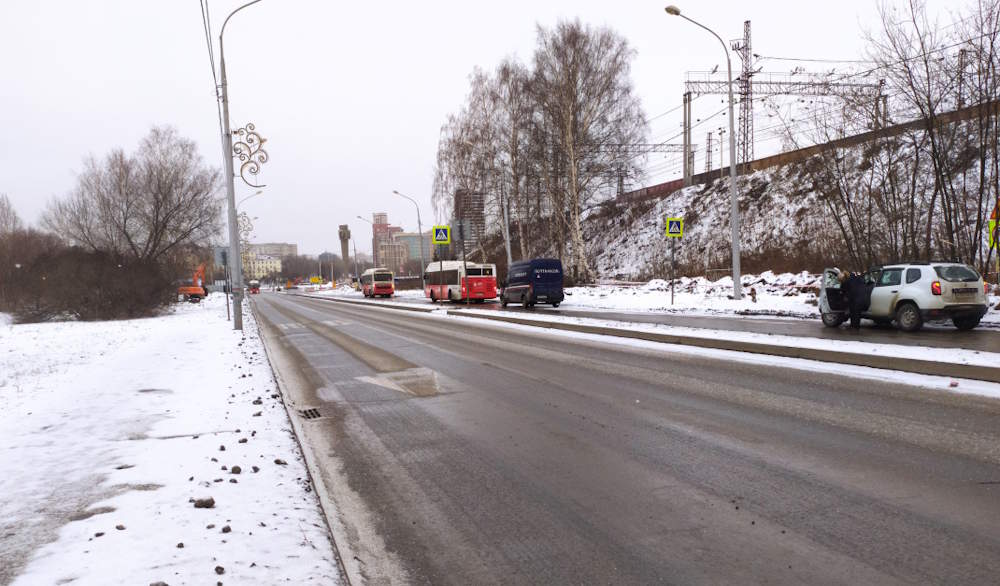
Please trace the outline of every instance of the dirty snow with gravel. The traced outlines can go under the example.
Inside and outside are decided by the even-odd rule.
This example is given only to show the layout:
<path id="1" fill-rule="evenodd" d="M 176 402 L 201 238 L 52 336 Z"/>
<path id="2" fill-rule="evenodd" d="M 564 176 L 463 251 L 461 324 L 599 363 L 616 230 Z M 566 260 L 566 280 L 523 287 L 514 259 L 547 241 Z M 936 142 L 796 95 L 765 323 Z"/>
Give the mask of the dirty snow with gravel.
<path id="1" fill-rule="evenodd" d="M 246 312 L 246 337 L 231 329 L 222 295 L 213 295 L 200 305 L 179 305 L 166 316 L 140 320 L 0 326 L 0 427 L 4 440 L 0 462 L 0 582 L 21 585 L 69 583 L 80 584 L 213 584 L 338 583 L 340 575 L 334 550 L 251 315 Z M 213 499 L 212 508 L 195 508 L 196 499 Z"/>

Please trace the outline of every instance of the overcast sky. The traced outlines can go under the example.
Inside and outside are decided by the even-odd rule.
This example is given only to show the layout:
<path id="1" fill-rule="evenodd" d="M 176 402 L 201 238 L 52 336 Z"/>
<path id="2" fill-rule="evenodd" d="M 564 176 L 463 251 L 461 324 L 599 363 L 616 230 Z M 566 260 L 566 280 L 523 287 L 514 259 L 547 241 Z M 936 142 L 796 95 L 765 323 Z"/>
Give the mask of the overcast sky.
<path id="1" fill-rule="evenodd" d="M 435 220 L 429 198 L 439 129 L 447 114 L 460 108 L 468 88 L 468 75 L 476 65 L 489 70 L 508 54 L 529 62 L 535 45 L 535 27 L 577 17 L 585 23 L 610 26 L 628 39 L 636 52 L 632 79 L 649 118 L 680 105 L 685 72 L 725 67 L 721 47 L 708 33 L 663 11 L 664 3 L 578 0 L 526 1 L 337 2 L 314 0 L 265 0 L 237 14 L 225 30 L 233 128 L 252 121 L 266 138 L 271 160 L 263 169 L 264 193 L 242 204 L 256 218 L 254 240 L 296 242 L 302 254 L 338 250 L 337 224 L 349 223 L 360 250 L 370 250 L 370 226 L 355 218 L 384 210 L 392 223 L 416 231 L 414 205 L 392 194 L 395 188 L 420 202 L 425 229 Z M 221 151 L 212 80 L 198 0 L 3 1 L 0 5 L 0 193 L 7 193 L 24 220 L 35 224 L 48 199 L 70 192 L 84 157 L 122 147 L 131 152 L 152 125 L 171 125 L 198 143 L 204 158 L 221 167 Z M 677 2 L 685 14 L 715 29 L 726 40 L 742 37 L 744 19 L 752 20 L 754 52 L 765 56 L 846 59 L 862 56 L 861 29 L 877 27 L 876 3 L 871 0 L 829 2 L 724 0 L 716 2 Z M 681 130 L 679 109 L 652 122 L 652 140 L 665 140 Z M 215 36 L 226 14 L 243 2 L 210 0 Z M 816 71 L 836 65 L 765 61 L 767 71 L 788 71 L 798 63 Z M 696 101 L 695 117 L 706 115 L 725 105 L 713 98 Z M 669 162 L 650 160 L 656 181 L 669 180 Z M 255 192 L 237 180 L 237 198 Z M 693 142 L 702 143 L 705 136 L 698 130 Z"/>

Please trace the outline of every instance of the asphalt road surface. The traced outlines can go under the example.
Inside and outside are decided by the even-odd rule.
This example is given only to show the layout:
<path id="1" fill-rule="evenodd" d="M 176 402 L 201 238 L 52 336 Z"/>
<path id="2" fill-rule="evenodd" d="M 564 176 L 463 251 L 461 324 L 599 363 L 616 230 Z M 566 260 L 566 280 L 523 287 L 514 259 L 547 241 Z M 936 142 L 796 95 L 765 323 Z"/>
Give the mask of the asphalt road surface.
<path id="1" fill-rule="evenodd" d="M 491 301 L 480 304 L 471 304 L 469 308 L 514 312 L 524 312 L 540 315 L 555 315 L 627 322 L 676 326 L 828 339 L 942 348 L 959 348 L 983 351 L 1000 352 L 1000 330 L 985 324 L 971 331 L 957 331 L 950 322 L 928 324 L 917 333 L 903 332 L 890 325 L 878 326 L 868 320 L 863 320 L 864 325 L 860 331 L 853 331 L 845 325 L 838 328 L 829 328 L 822 325 L 817 314 L 816 319 L 736 316 L 690 315 L 660 312 L 627 312 L 558 308 L 542 305 L 529 309 L 514 304 L 502 309 L 498 302 Z M 429 299 L 398 297 L 391 302 L 430 305 Z M 465 308 L 465 304 L 437 304 L 443 307 Z M 384 300 L 367 300 L 371 303 L 382 303 Z"/>
<path id="2" fill-rule="evenodd" d="M 349 491 L 354 500 L 336 497 L 344 526 L 339 545 L 371 581 L 447 584 L 804 584 L 996 584 L 1000 558 L 1000 401 L 915 388 L 886 381 L 866 380 L 657 349 L 609 344 L 493 324 L 265 293 L 253 300 L 276 366 L 298 408 L 315 408 L 319 418 L 303 421 L 333 492 Z"/>

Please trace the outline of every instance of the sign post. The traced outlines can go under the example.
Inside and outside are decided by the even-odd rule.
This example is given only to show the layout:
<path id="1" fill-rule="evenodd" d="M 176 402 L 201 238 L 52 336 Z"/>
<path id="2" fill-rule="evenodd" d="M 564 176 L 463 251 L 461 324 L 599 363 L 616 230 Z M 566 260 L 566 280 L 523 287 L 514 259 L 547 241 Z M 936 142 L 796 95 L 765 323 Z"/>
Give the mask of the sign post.
<path id="1" fill-rule="evenodd" d="M 438 225 L 433 226 L 432 239 L 433 244 L 438 245 L 439 267 L 438 277 L 443 279 L 443 257 L 444 255 L 442 246 L 450 244 L 450 240 L 451 230 L 449 225 Z M 432 294 L 435 292 L 432 286 Z M 432 296 L 432 302 L 434 299 Z"/>
<path id="2" fill-rule="evenodd" d="M 670 292 L 671 290 L 671 305 L 674 304 L 675 259 L 676 240 L 683 237 L 683 218 L 677 217 L 671 218 L 666 218 L 666 237 L 670 239 L 671 245 Z"/>

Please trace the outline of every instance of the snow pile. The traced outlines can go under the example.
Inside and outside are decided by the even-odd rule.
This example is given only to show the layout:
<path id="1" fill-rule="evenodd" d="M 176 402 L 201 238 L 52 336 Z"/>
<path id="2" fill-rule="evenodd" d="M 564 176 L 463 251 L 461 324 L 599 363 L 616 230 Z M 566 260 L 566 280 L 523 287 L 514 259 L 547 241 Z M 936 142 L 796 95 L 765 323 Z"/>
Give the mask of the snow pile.
<path id="1" fill-rule="evenodd" d="M 0 313 L 0 327 L 5 326 L 11 325 L 14 321 L 12 315 L 4 313 Z"/>
<path id="2" fill-rule="evenodd" d="M 739 301 L 732 300 L 732 278 L 727 276 L 712 280 L 701 277 L 681 277 L 674 280 L 674 301 L 671 305 L 670 280 L 654 279 L 639 285 L 604 285 L 568 288 L 564 306 L 568 308 L 645 312 L 654 311 L 700 314 L 782 315 L 792 317 L 819 317 L 816 306 L 820 276 L 806 272 L 776 274 L 767 270 L 759 275 L 742 275 L 744 299 Z"/>
<path id="3" fill-rule="evenodd" d="M 211 583 L 338 583 L 339 573 L 333 548 L 250 313 L 245 313 L 246 337 L 242 338 L 227 321 L 223 295 L 215 294 L 199 305 L 178 305 L 173 313 L 157 318 L 129 321 L 19 325 L 0 328 L 0 421 L 6 449 L 0 451 L 0 530 L 4 543 L 0 583 L 29 584 L 84 583 L 88 584 Z"/>

